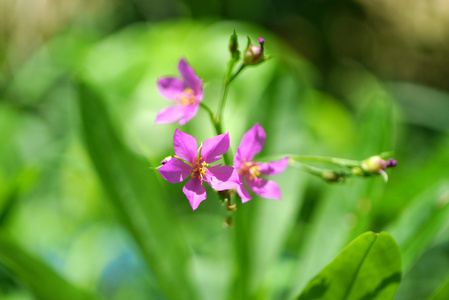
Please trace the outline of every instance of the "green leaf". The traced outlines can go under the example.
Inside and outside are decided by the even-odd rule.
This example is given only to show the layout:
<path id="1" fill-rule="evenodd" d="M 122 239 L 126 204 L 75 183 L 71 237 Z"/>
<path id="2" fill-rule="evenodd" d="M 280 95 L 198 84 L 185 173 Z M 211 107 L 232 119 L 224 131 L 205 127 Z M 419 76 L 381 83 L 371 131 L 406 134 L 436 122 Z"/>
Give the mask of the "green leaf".
<path id="1" fill-rule="evenodd" d="M 0 262 L 4 265 L 27 286 L 38 299 L 55 300 L 61 299 L 61 294 L 65 300 L 82 300 L 97 299 L 94 296 L 76 287 L 63 278 L 44 262 L 33 256 L 23 249 L 3 232 L 0 236 Z"/>
<path id="2" fill-rule="evenodd" d="M 357 238 L 352 242 L 328 265 L 313 279 L 310 281 L 302 293 L 297 299 L 300 300 L 315 299 L 344 300 L 372 300 L 376 299 L 383 300 L 393 299 L 397 288 L 401 279 L 401 266 L 399 249 L 395 241 L 388 233 L 384 232 L 378 234 L 371 232 L 366 232 Z"/>
<path id="3" fill-rule="evenodd" d="M 444 300 L 449 299 L 449 278 L 437 291 L 428 298 L 428 300 Z"/>
<path id="4" fill-rule="evenodd" d="M 17 206 L 19 196 L 24 190 L 28 189 L 31 184 L 35 179 L 36 175 L 36 171 L 31 168 L 22 170 L 18 175 L 11 179 L 4 189 L 0 189 L 0 227 L 5 226 L 11 215 Z"/>
<path id="5" fill-rule="evenodd" d="M 80 82 L 79 89 L 79 102 L 82 124 L 82 129 L 87 149 L 95 169 L 112 205 L 116 208 L 116 213 L 141 250 L 148 265 L 155 275 L 162 289 L 169 299 L 195 299 L 187 273 L 189 258 L 189 252 L 185 242 L 181 235 L 179 226 L 170 209 L 169 204 L 161 193 L 162 188 L 157 184 L 159 179 L 155 175 L 154 170 L 150 170 L 146 161 L 129 150 L 122 142 L 117 134 L 108 111 L 100 94 L 93 87 Z"/>
<path id="6" fill-rule="evenodd" d="M 389 227 L 388 231 L 396 238 L 401 250 L 404 274 L 407 273 L 416 262 L 416 261 L 426 250 L 437 234 L 441 232 L 444 227 L 448 224 L 447 220 L 449 216 L 449 209 L 447 191 L 449 187 L 449 181 L 443 180 L 434 184 L 421 194 L 417 195 L 415 199 L 412 199 L 412 203 L 404 209 L 401 217 Z"/>

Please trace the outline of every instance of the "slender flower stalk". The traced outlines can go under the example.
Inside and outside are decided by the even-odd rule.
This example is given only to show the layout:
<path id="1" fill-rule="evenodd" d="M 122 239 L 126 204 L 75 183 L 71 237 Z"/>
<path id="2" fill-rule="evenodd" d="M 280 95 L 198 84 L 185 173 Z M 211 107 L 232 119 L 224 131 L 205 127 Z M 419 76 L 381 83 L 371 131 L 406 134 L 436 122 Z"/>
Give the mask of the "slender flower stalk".
<path id="1" fill-rule="evenodd" d="M 358 161 L 340 158 L 332 157 L 319 156 L 297 155 L 290 155 L 291 160 L 294 161 L 298 162 L 319 163 L 327 163 L 336 165 L 344 167 L 358 167 L 360 166 L 360 162 Z"/>
<path id="2" fill-rule="evenodd" d="M 242 64 L 236 72 L 230 76 L 227 76 L 224 83 L 222 98 L 219 107 L 217 115 L 217 123 L 221 124 L 222 120 L 223 113 L 227 98 L 229 90 L 230 84 L 239 74 L 244 68 L 245 66 Z"/>
<path id="3" fill-rule="evenodd" d="M 352 176 L 360 176 L 364 177 L 374 175 L 381 175 L 385 181 L 388 181 L 388 174 L 384 171 L 388 168 L 395 167 L 398 162 L 394 159 L 384 160 L 384 157 L 389 156 L 391 153 L 384 153 L 379 155 L 373 156 L 361 161 L 351 160 L 333 157 L 313 156 L 291 155 L 290 158 L 290 163 L 300 167 L 311 174 L 316 175 L 329 182 L 340 182 Z M 304 163 L 324 163 L 342 167 L 344 170 L 334 170 L 307 165 Z"/>

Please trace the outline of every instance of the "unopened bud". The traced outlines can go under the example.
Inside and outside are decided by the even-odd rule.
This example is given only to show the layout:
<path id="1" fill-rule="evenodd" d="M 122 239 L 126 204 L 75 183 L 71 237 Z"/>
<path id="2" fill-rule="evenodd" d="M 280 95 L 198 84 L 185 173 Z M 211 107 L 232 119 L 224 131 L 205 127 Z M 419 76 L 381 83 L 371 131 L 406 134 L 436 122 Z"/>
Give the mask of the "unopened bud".
<path id="1" fill-rule="evenodd" d="M 371 173 L 379 173 L 380 170 L 385 170 L 387 166 L 387 162 L 384 160 L 379 156 L 373 156 L 363 161 L 362 162 L 361 166 L 364 171 Z"/>
<path id="2" fill-rule="evenodd" d="M 260 47 L 259 47 L 252 45 L 250 38 L 248 36 L 248 45 L 244 55 L 243 64 L 246 65 L 255 65 L 260 63 L 265 60 L 264 54 L 263 51 L 264 42 L 264 38 L 260 37 L 259 36 L 258 41 L 260 45 Z"/>
<path id="3" fill-rule="evenodd" d="M 359 167 L 353 167 L 351 170 L 352 174 L 356 176 L 362 176 L 366 173 Z"/>
<path id="4" fill-rule="evenodd" d="M 231 35 L 229 45 L 229 50 L 233 58 L 237 57 L 237 60 L 239 55 L 238 44 L 238 40 L 237 35 L 234 29 L 234 33 Z"/>
<path id="5" fill-rule="evenodd" d="M 389 159 L 387 162 L 387 168 L 390 167 L 395 167 L 397 164 L 397 160 L 393 159 Z"/>
<path id="6" fill-rule="evenodd" d="M 339 176 L 338 175 L 331 171 L 323 171 L 321 174 L 322 178 L 326 180 L 326 181 L 330 181 L 333 182 L 338 180 L 339 178 Z"/>
<path id="7" fill-rule="evenodd" d="M 341 182 L 345 180 L 346 176 L 346 174 L 342 172 L 326 170 L 325 170 L 321 172 L 321 177 L 325 180 L 329 182 Z"/>

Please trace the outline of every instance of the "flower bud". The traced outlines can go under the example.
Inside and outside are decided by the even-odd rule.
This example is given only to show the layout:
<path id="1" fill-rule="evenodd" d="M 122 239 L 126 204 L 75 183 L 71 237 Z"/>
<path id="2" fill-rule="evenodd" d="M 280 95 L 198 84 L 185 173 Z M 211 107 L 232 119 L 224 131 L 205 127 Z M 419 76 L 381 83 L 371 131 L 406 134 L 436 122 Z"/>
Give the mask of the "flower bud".
<path id="1" fill-rule="evenodd" d="M 234 59 L 238 59 L 239 55 L 238 44 L 238 40 L 237 35 L 234 29 L 234 33 L 231 35 L 229 45 L 229 50 L 231 54 L 231 55 Z"/>
<path id="2" fill-rule="evenodd" d="M 357 176 L 361 176 L 365 175 L 365 172 L 361 169 L 363 168 L 357 167 L 353 167 L 351 170 L 352 174 Z"/>
<path id="3" fill-rule="evenodd" d="M 323 179 L 329 182 L 333 182 L 340 181 L 342 178 L 340 174 L 336 174 L 335 172 L 326 170 L 324 171 L 322 171 L 321 175 Z"/>
<path id="4" fill-rule="evenodd" d="M 333 171 L 329 170 L 325 170 L 321 172 L 321 178 L 322 178 L 328 182 L 341 182 L 345 180 L 346 178 L 346 174 L 343 172 Z"/>
<path id="5" fill-rule="evenodd" d="M 397 164 L 397 160 L 393 159 L 389 159 L 387 162 L 387 168 L 390 167 L 395 167 Z"/>
<path id="6" fill-rule="evenodd" d="M 243 62 L 244 65 L 255 65 L 260 63 L 264 61 L 265 59 L 263 52 L 264 38 L 260 37 L 259 36 L 258 41 L 260 45 L 260 47 L 259 47 L 252 45 L 250 38 L 248 36 L 248 45 L 244 55 Z"/>
<path id="7" fill-rule="evenodd" d="M 379 173 L 381 169 L 382 170 L 385 170 L 387 166 L 387 162 L 377 155 L 378 156 L 373 156 L 363 161 L 361 165 L 363 170 L 369 173 Z"/>

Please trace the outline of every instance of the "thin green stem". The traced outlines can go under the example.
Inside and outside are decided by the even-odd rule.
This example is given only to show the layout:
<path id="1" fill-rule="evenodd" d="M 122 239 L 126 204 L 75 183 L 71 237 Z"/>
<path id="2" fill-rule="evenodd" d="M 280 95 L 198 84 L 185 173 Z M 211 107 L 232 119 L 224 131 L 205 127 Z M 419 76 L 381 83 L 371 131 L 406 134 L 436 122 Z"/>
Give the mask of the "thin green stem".
<path id="1" fill-rule="evenodd" d="M 218 121 L 216 117 L 214 115 L 212 111 L 207 105 L 202 102 L 200 103 L 200 107 L 201 107 L 207 111 L 210 117 L 211 121 L 213 125 L 217 135 L 224 133 L 222 131 L 221 125 Z"/>
<path id="2" fill-rule="evenodd" d="M 200 105 L 200 107 L 204 109 L 208 112 L 212 122 L 215 123 L 214 119 L 214 115 L 212 111 L 205 103 L 201 102 Z"/>
<path id="3" fill-rule="evenodd" d="M 245 66 L 242 64 L 236 72 L 231 76 L 227 75 L 225 79 L 223 90 L 223 92 L 221 102 L 218 110 L 217 117 L 218 123 L 222 123 L 222 116 L 226 102 L 229 90 L 230 83 L 233 81 L 244 68 Z M 231 69 L 228 69 L 228 73 L 229 71 L 230 70 L 232 71 L 233 64 L 228 65 Z"/>
<path id="4" fill-rule="evenodd" d="M 233 299 L 248 299 L 249 284 L 249 280 L 251 269 L 249 253 L 249 238 L 248 234 L 249 230 L 248 217 L 248 211 L 242 204 L 238 196 L 235 200 L 236 210 L 234 213 L 234 221 L 235 239 L 234 243 L 235 247 L 236 263 Z"/>
<path id="5" fill-rule="evenodd" d="M 301 162 L 310 162 L 323 163 L 327 163 L 336 165 L 344 167 L 360 167 L 361 163 L 358 161 L 340 158 L 331 157 L 317 156 L 294 155 L 293 155 L 289 156 L 292 161 Z"/>
<path id="6" fill-rule="evenodd" d="M 307 165 L 303 163 L 299 162 L 295 162 L 297 165 L 310 174 L 317 176 L 329 182 L 333 182 L 342 181 L 347 178 L 353 176 L 352 172 L 348 171 L 339 171 Z"/>
<path id="7" fill-rule="evenodd" d="M 297 165 L 303 169 L 305 171 L 313 175 L 322 176 L 322 173 L 325 172 L 333 172 L 333 171 L 328 169 L 320 168 L 313 166 L 303 164 L 298 162 Z"/>

